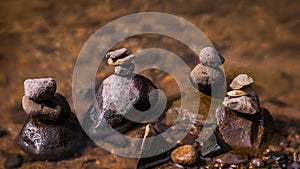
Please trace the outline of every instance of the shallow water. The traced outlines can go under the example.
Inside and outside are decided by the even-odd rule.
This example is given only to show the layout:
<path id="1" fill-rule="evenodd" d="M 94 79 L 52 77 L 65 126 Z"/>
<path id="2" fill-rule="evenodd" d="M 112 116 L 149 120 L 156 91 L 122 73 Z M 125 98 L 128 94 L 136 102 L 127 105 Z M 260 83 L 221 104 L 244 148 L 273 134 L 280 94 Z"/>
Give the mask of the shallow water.
<path id="1" fill-rule="evenodd" d="M 203 31 L 219 51 L 226 59 L 224 66 L 226 76 L 230 79 L 240 73 L 247 73 L 255 79 L 255 87 L 261 99 L 262 106 L 267 107 L 276 118 L 280 126 L 298 127 L 297 123 L 300 119 L 300 107 L 299 103 L 300 97 L 300 30 L 300 1 L 294 0 L 287 1 L 281 0 L 275 2 L 271 1 L 222 1 L 194 0 L 190 1 L 176 0 L 171 2 L 158 0 L 150 1 L 140 1 L 136 0 L 128 1 L 117 0 L 113 1 L 107 0 L 100 1 L 92 0 L 87 2 L 66 0 L 62 2 L 35 0 L 29 2 L 24 0 L 9 1 L 0 1 L 0 90 L 2 94 L 0 98 L 0 127 L 8 130 L 11 134 L 0 145 L 0 150 L 17 151 L 12 140 L 17 134 L 23 122 L 26 117 L 21 108 L 21 100 L 23 93 L 23 81 L 27 78 L 52 77 L 57 80 L 59 92 L 66 96 L 67 100 L 72 104 L 72 80 L 74 64 L 82 46 L 95 31 L 116 18 L 132 13 L 148 11 L 166 12 L 183 18 L 194 24 Z M 118 45 L 127 47 L 132 52 L 148 47 L 159 47 L 174 52 L 182 58 L 195 58 L 194 54 L 185 46 L 171 38 L 151 36 L 131 37 Z M 178 91 L 171 88 L 168 84 L 175 84 L 172 79 L 149 75 L 151 72 L 146 72 L 169 96 L 177 95 Z M 105 152 L 108 157 L 100 162 L 105 166 L 109 166 L 109 159 L 117 159 L 117 163 L 126 168 L 135 162 L 128 164 L 113 155 Z M 100 70 L 96 78 L 100 79 L 108 75 Z M 185 60 L 191 67 L 196 64 L 194 60 Z M 86 151 L 85 156 L 75 160 L 79 161 L 90 156 Z M 68 165 L 68 162 L 61 162 L 61 165 Z M 50 168 L 53 164 L 47 164 Z"/>

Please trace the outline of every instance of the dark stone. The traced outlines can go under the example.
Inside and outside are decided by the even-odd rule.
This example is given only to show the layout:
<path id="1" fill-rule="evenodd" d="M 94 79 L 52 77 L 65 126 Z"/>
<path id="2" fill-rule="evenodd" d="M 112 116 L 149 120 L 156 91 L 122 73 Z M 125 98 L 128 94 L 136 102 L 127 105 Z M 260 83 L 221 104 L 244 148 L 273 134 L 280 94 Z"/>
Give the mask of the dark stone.
<path id="1" fill-rule="evenodd" d="M 17 143 L 21 149 L 23 149 L 28 155 L 36 160 L 48 160 L 53 161 L 63 159 L 70 157 L 79 152 L 80 148 L 84 142 L 82 128 L 81 130 L 80 125 L 76 117 L 72 112 L 62 125 L 47 124 L 41 121 L 36 117 L 32 115 L 29 116 L 20 133 L 17 138 Z"/>
<path id="2" fill-rule="evenodd" d="M 6 130 L 2 129 L 0 129 L 0 138 L 6 136 L 8 134 Z"/>
<path id="3" fill-rule="evenodd" d="M 203 94 L 211 95 L 212 87 L 217 88 L 222 85 L 224 84 L 225 80 L 224 74 L 222 70 L 221 69 L 217 67 L 213 68 L 211 67 L 205 66 L 202 64 L 198 64 L 191 72 L 190 76 L 193 83 L 196 84 L 200 92 L 205 93 Z"/>
<path id="4" fill-rule="evenodd" d="M 4 163 L 4 167 L 7 169 L 11 169 L 18 168 L 22 166 L 23 160 L 22 156 L 18 154 L 12 154 L 8 156 Z"/>
<path id="5" fill-rule="evenodd" d="M 207 157 L 215 157 L 221 154 L 225 153 L 230 150 L 230 148 L 222 139 L 219 135 L 217 131 L 216 131 L 211 135 L 210 135 L 208 139 L 204 142 L 202 147 L 201 148 L 201 152 L 202 156 Z M 203 131 L 204 130 L 200 131 L 203 132 Z"/>
<path id="6" fill-rule="evenodd" d="M 67 118 L 71 111 L 70 107 L 66 99 L 61 94 L 57 93 L 55 93 L 53 97 L 43 102 L 37 103 L 29 99 L 27 95 L 23 96 L 22 100 L 22 104 L 24 111 L 28 114 L 33 114 L 34 117 L 36 117 L 42 121 L 59 123 L 63 123 L 66 118 Z"/>
<path id="7" fill-rule="evenodd" d="M 251 115 L 246 116 L 246 114 L 238 113 L 226 108 L 226 109 L 222 108 L 218 108 L 216 111 L 216 116 L 218 127 L 223 139 L 231 148 L 237 152 L 251 152 L 253 153 L 258 149 L 251 144 L 256 140 L 258 128 L 259 122 L 259 114 Z"/>
<path id="8" fill-rule="evenodd" d="M 159 95 L 155 94 L 150 94 L 156 87 L 150 80 L 143 76 L 136 74 L 132 77 L 124 77 L 113 74 L 104 80 L 97 90 L 96 93 L 96 97 L 97 103 L 99 107 L 99 112 L 96 108 L 94 111 L 90 111 L 89 115 L 91 120 L 91 125 L 96 135 L 99 126 L 100 127 L 107 123 L 111 126 L 116 129 L 122 126 L 128 126 L 125 128 L 119 128 L 123 131 L 127 129 L 133 125 L 127 125 L 127 123 L 133 123 L 122 116 L 133 111 L 133 107 L 139 111 L 146 111 L 151 107 L 150 100 L 157 101 Z M 141 118 L 144 113 L 140 113 Z"/>
<path id="9" fill-rule="evenodd" d="M 54 79 L 50 78 L 42 78 L 38 79 L 29 79 L 25 80 L 24 85 L 25 95 L 29 97 L 29 99 L 30 99 L 36 102 L 44 101 L 50 99 L 54 94 L 56 90 L 56 83 Z"/>

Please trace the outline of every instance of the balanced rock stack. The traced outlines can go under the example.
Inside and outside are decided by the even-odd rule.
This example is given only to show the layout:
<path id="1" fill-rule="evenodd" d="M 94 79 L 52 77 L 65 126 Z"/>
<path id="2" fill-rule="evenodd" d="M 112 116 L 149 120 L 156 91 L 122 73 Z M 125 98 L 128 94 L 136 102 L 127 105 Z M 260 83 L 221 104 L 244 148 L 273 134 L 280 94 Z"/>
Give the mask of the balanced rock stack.
<path id="1" fill-rule="evenodd" d="M 219 67 L 219 66 L 223 64 L 225 60 L 222 55 L 218 53 L 216 49 L 212 47 L 206 47 L 201 50 L 199 55 L 199 59 L 201 63 L 195 66 L 195 67 L 191 72 L 190 76 L 192 81 L 196 83 L 199 90 L 201 92 L 208 95 L 211 95 L 212 87 L 217 88 L 224 84 L 225 80 L 225 78 L 223 72 Z"/>
<path id="2" fill-rule="evenodd" d="M 216 111 L 216 117 L 219 131 L 223 139 L 230 147 L 234 152 L 238 152 L 254 154 L 258 152 L 260 148 L 263 149 L 272 140 L 276 130 L 277 129 L 275 125 L 272 117 L 267 109 L 260 107 L 259 101 L 258 97 L 254 91 L 252 85 L 254 81 L 251 77 L 245 74 L 240 74 L 233 80 L 230 86 L 233 90 L 229 91 L 224 99 L 223 104 L 226 107 L 219 107 Z"/>
<path id="3" fill-rule="evenodd" d="M 157 93 L 152 91 L 157 88 L 150 80 L 143 76 L 133 73 L 135 65 L 132 62 L 135 56 L 127 54 L 127 48 L 122 48 L 108 53 L 107 52 L 106 57 L 109 65 L 115 66 L 115 72 L 104 80 L 100 85 L 96 91 L 96 100 L 100 111 L 96 111 L 96 109 L 91 109 L 94 111 L 89 111 L 89 118 L 91 123 L 89 129 L 89 134 L 94 137 L 103 136 L 104 131 L 101 127 L 105 125 L 103 124 L 108 124 L 115 129 L 120 132 L 124 132 L 130 128 L 134 123 L 122 116 L 131 112 L 134 108 L 140 111 L 146 111 L 151 107 L 151 103 L 155 103 L 157 101 L 158 97 Z M 151 91 L 153 93 L 150 95 Z M 142 116 L 144 114 L 139 114 Z"/>
<path id="4" fill-rule="evenodd" d="M 56 93 L 56 83 L 54 79 L 50 78 L 42 78 L 38 79 L 27 79 L 24 83 L 25 94 L 22 99 L 22 105 L 25 113 L 29 115 L 22 129 L 17 138 L 17 144 L 28 154 L 33 158 L 37 160 L 57 160 L 66 158 L 74 154 L 74 152 L 78 151 L 78 147 L 82 144 L 82 135 L 80 126 L 75 115 L 71 111 L 70 107 L 66 99 L 60 94 Z"/>

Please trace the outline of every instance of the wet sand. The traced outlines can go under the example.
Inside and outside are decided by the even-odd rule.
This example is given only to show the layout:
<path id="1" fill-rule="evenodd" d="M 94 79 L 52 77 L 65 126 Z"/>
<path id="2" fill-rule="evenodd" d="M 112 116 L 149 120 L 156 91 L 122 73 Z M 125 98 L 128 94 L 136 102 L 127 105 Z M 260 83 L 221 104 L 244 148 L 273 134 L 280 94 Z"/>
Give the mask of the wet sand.
<path id="1" fill-rule="evenodd" d="M 224 2 L 220 0 L 215 1 L 201 0 L 188 1 L 176 0 L 171 2 L 165 1 L 153 1 L 149 2 L 143 1 L 99 1 L 93 0 L 88 2 L 78 1 L 49 2 L 37 0 L 29 1 L 21 0 L 17 1 L 0 1 L 0 89 L 1 93 L 0 100 L 0 128 L 9 132 L 8 136 L 0 138 L 0 151 L 25 154 L 14 145 L 14 140 L 27 116 L 21 109 L 21 99 L 24 93 L 23 83 L 26 78 L 54 77 L 58 83 L 58 92 L 62 93 L 72 105 L 72 80 L 74 64 L 82 46 L 95 31 L 116 18 L 132 13 L 150 11 L 164 12 L 176 15 L 190 21 L 203 31 L 219 51 L 226 59 L 224 66 L 226 76 L 230 79 L 241 73 L 247 73 L 253 77 L 256 84 L 255 88 L 260 96 L 263 107 L 267 107 L 275 118 L 284 133 L 286 128 L 294 128 L 299 131 L 300 109 L 299 101 L 300 97 L 300 56 L 300 1 L 254 1 L 244 2 L 231 0 Z M 93 146 L 87 146 L 82 156 L 68 160 L 53 162 L 44 162 L 24 163 L 23 168 L 41 167 L 52 168 L 67 168 L 71 166 L 75 168 L 102 167 L 107 168 L 118 165 L 119 168 L 132 168 L 135 164 L 135 159 L 130 160 L 118 157 Z M 122 43 L 132 52 L 148 47 L 159 47 L 173 52 L 184 58 L 193 55 L 185 46 L 169 38 L 161 37 L 144 36 L 140 37 L 133 37 Z M 156 78 L 157 84 L 164 89 L 171 95 L 173 91 L 169 91 L 166 85 L 169 80 Z M 103 78 L 106 74 L 99 72 L 97 79 Z M 0 158 L 1 166 L 6 158 Z"/>

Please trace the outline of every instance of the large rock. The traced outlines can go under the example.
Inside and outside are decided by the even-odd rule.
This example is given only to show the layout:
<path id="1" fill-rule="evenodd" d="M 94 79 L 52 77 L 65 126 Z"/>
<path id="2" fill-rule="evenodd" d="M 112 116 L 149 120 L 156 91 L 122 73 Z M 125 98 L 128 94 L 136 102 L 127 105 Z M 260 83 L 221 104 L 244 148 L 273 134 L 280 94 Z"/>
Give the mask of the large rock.
<path id="1" fill-rule="evenodd" d="M 251 152 L 255 151 L 255 148 L 252 143 L 254 142 L 257 136 L 259 121 L 259 113 L 258 113 L 254 115 L 249 115 L 247 116 L 241 113 L 235 112 L 229 109 L 219 108 L 216 111 L 216 116 L 218 127 L 224 141 L 234 150 L 238 152 Z"/>
<path id="2" fill-rule="evenodd" d="M 222 55 L 218 53 L 216 49 L 212 47 L 206 47 L 204 48 L 200 51 L 199 58 L 200 61 L 203 65 L 213 67 L 218 67 L 218 66 L 223 64 L 225 60 Z"/>
<path id="3" fill-rule="evenodd" d="M 78 121 L 73 113 L 71 113 L 62 125 L 47 124 L 41 121 L 37 118 L 32 115 L 29 116 L 17 138 L 17 143 L 21 149 L 23 149 L 28 155 L 36 160 L 48 160 L 53 161 L 63 159 L 70 157 L 79 152 L 79 149 L 83 143 L 83 134 Z"/>
<path id="4" fill-rule="evenodd" d="M 97 136 L 97 132 L 102 132 L 97 128 L 107 123 L 116 129 L 120 132 L 124 131 L 128 128 L 132 126 L 127 123 L 133 123 L 122 116 L 131 112 L 133 108 L 137 109 L 139 111 L 146 111 L 151 107 L 150 100 L 153 100 L 153 104 L 159 98 L 156 92 L 150 95 L 150 94 L 156 87 L 150 80 L 143 76 L 135 74 L 132 78 L 128 77 L 120 76 L 113 74 L 104 80 L 97 90 L 96 93 L 96 99 L 99 107 L 99 111 L 91 111 L 90 115 L 92 123 L 91 125 L 90 132 Z M 139 114 L 142 116 L 144 114 Z M 117 129 L 120 128 L 120 130 Z"/>

